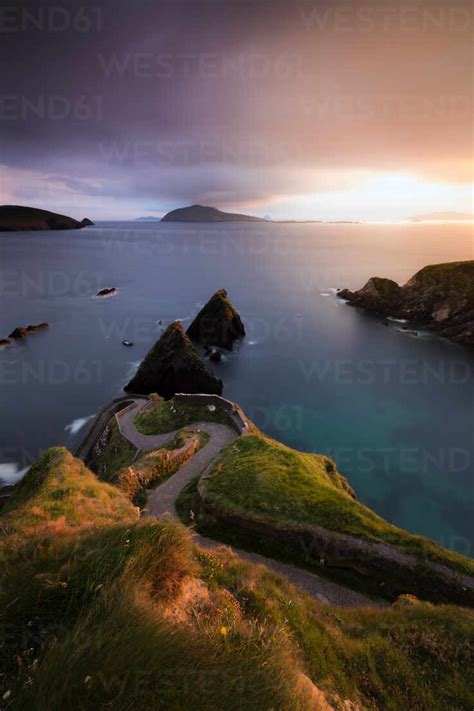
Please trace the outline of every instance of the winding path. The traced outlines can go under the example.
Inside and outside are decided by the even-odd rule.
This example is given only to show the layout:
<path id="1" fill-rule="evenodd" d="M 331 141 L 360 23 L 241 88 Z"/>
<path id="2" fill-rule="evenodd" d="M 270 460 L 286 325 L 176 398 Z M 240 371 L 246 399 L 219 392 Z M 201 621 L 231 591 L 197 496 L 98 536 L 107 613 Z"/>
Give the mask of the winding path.
<path id="1" fill-rule="evenodd" d="M 193 479 L 210 466 L 223 448 L 238 437 L 237 433 L 228 426 L 209 422 L 196 422 L 186 426 L 186 429 L 206 431 L 209 435 L 209 441 L 171 477 L 154 489 L 150 490 L 146 507 L 143 512 L 144 516 L 159 518 L 164 517 L 178 518 L 176 510 L 176 501 L 183 488 Z M 383 606 L 385 603 L 379 603 L 364 595 L 298 567 L 252 552 L 246 551 L 229 546 L 241 558 L 256 564 L 264 565 L 274 572 L 285 577 L 298 587 L 323 603 L 346 606 Z M 135 400 L 135 407 L 129 407 L 116 417 L 121 434 L 141 452 L 153 450 L 172 440 L 178 430 L 158 435 L 145 435 L 137 431 L 133 421 L 147 401 Z M 215 548 L 224 544 L 192 531 L 194 543 L 206 548 Z"/>

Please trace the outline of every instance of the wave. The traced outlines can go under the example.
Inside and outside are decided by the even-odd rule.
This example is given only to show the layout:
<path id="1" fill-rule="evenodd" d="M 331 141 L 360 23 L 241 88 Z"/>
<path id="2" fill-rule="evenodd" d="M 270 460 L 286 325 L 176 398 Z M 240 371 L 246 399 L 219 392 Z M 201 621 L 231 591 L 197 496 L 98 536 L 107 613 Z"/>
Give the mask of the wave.
<path id="1" fill-rule="evenodd" d="M 9 462 L 5 463 L 0 463 L 0 485 L 9 485 L 17 483 L 25 474 L 28 470 L 29 466 L 19 469 L 19 464 L 15 462 Z"/>
<path id="2" fill-rule="evenodd" d="M 64 427 L 65 431 L 69 431 L 71 435 L 74 435 L 82 429 L 86 423 L 92 419 L 94 415 L 76 419 Z"/>

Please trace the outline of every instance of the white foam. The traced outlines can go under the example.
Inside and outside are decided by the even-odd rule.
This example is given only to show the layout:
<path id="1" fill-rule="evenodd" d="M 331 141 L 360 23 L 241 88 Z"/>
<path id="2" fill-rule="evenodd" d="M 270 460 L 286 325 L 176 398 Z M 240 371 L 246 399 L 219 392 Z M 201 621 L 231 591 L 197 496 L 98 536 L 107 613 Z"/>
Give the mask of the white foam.
<path id="1" fill-rule="evenodd" d="M 92 419 L 95 415 L 91 415 L 82 418 L 78 418 L 74 420 L 69 424 L 64 427 L 65 431 L 69 431 L 71 435 L 74 435 L 82 429 L 86 423 Z"/>
<path id="2" fill-rule="evenodd" d="M 320 295 L 326 297 L 332 296 L 331 295 L 331 293 L 329 292 L 320 292 Z"/>
<path id="3" fill-rule="evenodd" d="M 408 323 L 408 320 L 406 319 L 400 319 L 393 317 L 388 316 L 387 319 L 387 320 L 398 323 L 404 323 L 402 324 Z"/>
<path id="4" fill-rule="evenodd" d="M 28 466 L 22 469 L 19 469 L 19 465 L 15 462 L 8 462 L 6 463 L 0 463 L 0 483 L 8 485 L 14 484 L 20 480 L 28 470 L 30 468 Z"/>

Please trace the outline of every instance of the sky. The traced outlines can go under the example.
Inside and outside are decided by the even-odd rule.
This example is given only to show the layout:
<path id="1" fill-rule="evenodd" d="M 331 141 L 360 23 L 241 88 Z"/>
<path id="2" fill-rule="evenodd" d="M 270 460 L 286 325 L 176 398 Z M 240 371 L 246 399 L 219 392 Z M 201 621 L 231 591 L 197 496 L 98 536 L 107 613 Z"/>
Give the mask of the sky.
<path id="1" fill-rule="evenodd" d="M 31 205 L 90 219 L 126 219 L 146 215 L 158 216 L 175 207 L 196 203 L 278 219 L 404 220 L 414 215 L 448 211 L 473 213 L 472 170 L 473 146 L 473 5 L 465 0 L 391 1 L 205 0 L 20 0 L 0 5 L 0 203 Z"/>

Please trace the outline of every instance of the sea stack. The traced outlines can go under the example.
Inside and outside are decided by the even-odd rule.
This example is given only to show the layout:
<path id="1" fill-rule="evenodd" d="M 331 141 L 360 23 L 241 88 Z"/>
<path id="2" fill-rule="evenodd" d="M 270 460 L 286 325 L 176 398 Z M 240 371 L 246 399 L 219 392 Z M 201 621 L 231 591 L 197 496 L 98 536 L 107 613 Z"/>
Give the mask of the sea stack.
<path id="1" fill-rule="evenodd" d="M 389 316 L 406 320 L 412 324 L 424 326 L 444 337 L 448 338 L 454 342 L 470 346 L 474 346 L 474 260 L 425 266 L 420 270 L 402 287 L 390 279 L 372 277 L 362 289 L 353 292 L 346 289 L 337 293 L 339 297 L 347 300 L 350 304 L 384 316 Z"/>
<path id="2" fill-rule="evenodd" d="M 170 398 L 176 393 L 204 393 L 221 395 L 223 387 L 222 381 L 216 378 L 212 372 L 200 357 L 185 332 L 181 322 L 176 321 L 169 325 L 161 337 L 150 350 L 140 365 L 135 375 L 124 389 L 125 391 L 143 394 L 157 393 L 165 398 Z"/>
<path id="3" fill-rule="evenodd" d="M 211 298 L 194 319 L 187 331 L 189 338 L 203 345 L 220 347 L 232 351 L 235 340 L 245 337 L 245 328 L 239 315 L 228 298 L 226 290 L 221 288 Z"/>

